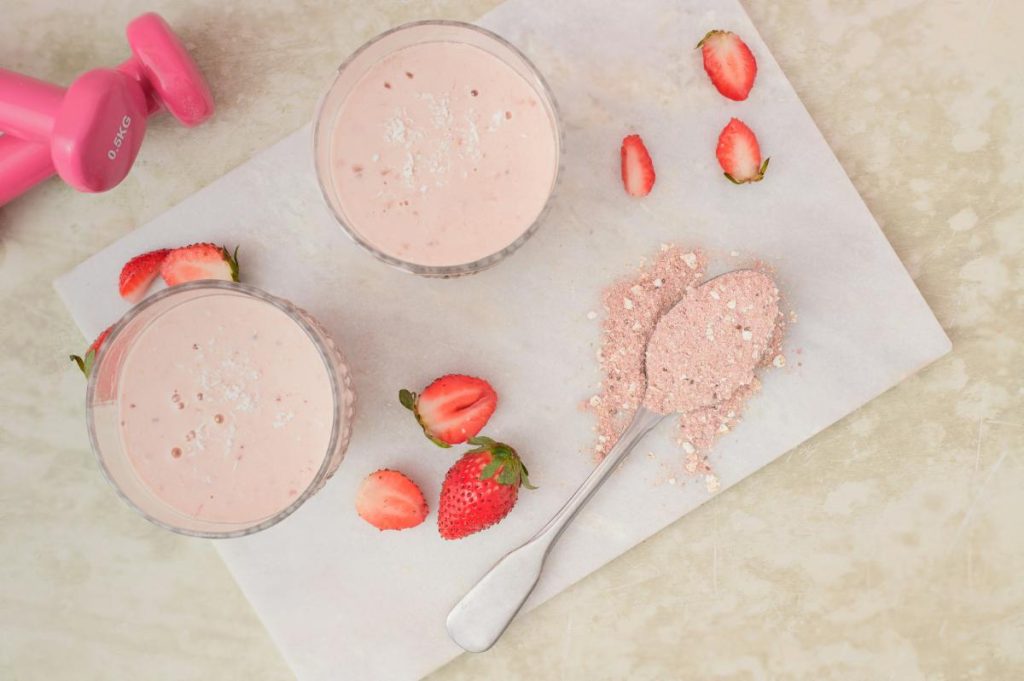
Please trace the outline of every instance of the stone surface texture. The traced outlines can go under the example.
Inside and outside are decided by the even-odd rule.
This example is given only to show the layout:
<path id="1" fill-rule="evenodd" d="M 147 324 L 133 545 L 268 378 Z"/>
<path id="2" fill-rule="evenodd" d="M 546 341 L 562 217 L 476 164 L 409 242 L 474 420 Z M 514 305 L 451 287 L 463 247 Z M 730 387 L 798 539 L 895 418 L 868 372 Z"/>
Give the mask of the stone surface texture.
<path id="1" fill-rule="evenodd" d="M 1024 677 L 1024 245 L 1024 49 L 1024 4 L 1010 0 L 789 0 L 773 3 L 744 1 L 745 7 L 955 344 L 953 353 L 518 621 L 490 654 L 460 658 L 431 676 L 431 680 L 901 679 L 1018 679 Z M 85 436 L 82 378 L 66 359 L 85 345 L 51 286 L 52 279 L 308 121 L 332 65 L 372 35 L 406 20 L 441 17 L 473 20 L 496 4 L 490 0 L 277 3 L 107 0 L 86 3 L 10 0 L 0 22 L 0 64 L 62 84 L 89 67 L 119 62 L 126 54 L 122 26 L 141 11 L 158 10 L 183 36 L 212 82 L 220 112 L 209 124 L 187 131 L 165 117 L 154 121 L 137 165 L 119 189 L 90 198 L 52 181 L 0 211 L 0 678 L 18 681 L 206 679 L 260 681 L 293 677 L 210 544 L 173 535 L 139 521 L 102 480 Z"/>

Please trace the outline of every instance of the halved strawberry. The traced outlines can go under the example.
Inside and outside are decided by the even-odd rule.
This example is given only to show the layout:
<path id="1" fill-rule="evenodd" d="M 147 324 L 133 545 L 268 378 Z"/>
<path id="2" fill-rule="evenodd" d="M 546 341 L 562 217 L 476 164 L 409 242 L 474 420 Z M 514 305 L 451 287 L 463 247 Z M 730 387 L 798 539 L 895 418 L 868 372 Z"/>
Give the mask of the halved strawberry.
<path id="1" fill-rule="evenodd" d="M 716 155 L 726 177 L 735 184 L 740 184 L 760 181 L 764 176 L 770 159 L 761 160 L 761 153 L 758 141 L 752 130 L 739 119 L 732 118 L 720 134 L 716 150 Z"/>
<path id="2" fill-rule="evenodd" d="M 632 196 L 641 197 L 649 194 L 655 182 L 655 173 L 650 155 L 640 136 L 635 134 L 624 137 L 621 148 L 621 171 L 622 179 L 626 192 Z"/>
<path id="3" fill-rule="evenodd" d="M 421 490 L 413 481 L 403 474 L 395 470 L 381 469 L 369 475 L 362 483 L 357 493 L 355 504 L 358 515 L 379 530 L 402 530 L 416 526 L 423 522 L 428 513 L 428 508 Z"/>
<path id="4" fill-rule="evenodd" d="M 159 249 L 136 256 L 127 262 L 121 270 L 119 281 L 119 290 L 121 297 L 133 303 L 141 300 L 153 281 L 158 275 L 166 256 L 170 253 L 170 249 Z"/>
<path id="5" fill-rule="evenodd" d="M 438 527 L 440 535 L 446 540 L 457 539 L 487 528 L 501 521 L 513 508 L 517 500 L 520 486 L 535 490 L 528 478 L 528 471 L 516 451 L 508 445 L 485 437 L 476 437 L 468 441 L 478 447 L 468 452 L 449 469 L 443 482 L 438 511 Z"/>
<path id="6" fill-rule="evenodd" d="M 211 280 L 238 281 L 237 246 L 233 255 L 224 247 L 209 243 L 197 243 L 172 250 L 166 257 L 161 267 L 160 274 L 169 286 L 197 280 Z"/>
<path id="7" fill-rule="evenodd" d="M 441 448 L 464 442 L 478 434 L 492 415 L 497 405 L 497 395 L 489 383 L 482 379 L 463 375 L 446 375 L 434 381 L 418 395 L 406 389 L 399 391 L 399 402 L 414 413 L 426 436 Z"/>
<path id="8" fill-rule="evenodd" d="M 79 368 L 87 379 L 90 374 L 99 350 L 111 331 L 111 326 L 102 331 L 89 347 L 83 356 L 75 355 L 68 356 Z"/>
<path id="9" fill-rule="evenodd" d="M 756 60 L 748 47 L 736 34 L 727 31 L 711 30 L 696 46 L 702 50 L 704 68 L 715 87 L 725 97 L 738 101 L 745 100 L 753 86 L 757 72 Z"/>

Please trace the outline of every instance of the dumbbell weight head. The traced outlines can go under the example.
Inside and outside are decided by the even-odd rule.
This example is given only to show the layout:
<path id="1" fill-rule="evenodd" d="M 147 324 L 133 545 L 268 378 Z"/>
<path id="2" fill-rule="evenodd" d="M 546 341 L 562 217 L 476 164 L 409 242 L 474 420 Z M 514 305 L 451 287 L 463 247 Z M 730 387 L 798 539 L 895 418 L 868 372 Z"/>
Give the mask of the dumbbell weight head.
<path id="1" fill-rule="evenodd" d="M 139 151 L 145 133 L 147 116 L 163 107 L 180 122 L 189 127 L 200 124 L 212 115 L 214 107 L 211 93 L 198 67 L 165 21 L 156 13 L 147 13 L 133 20 L 125 30 L 133 56 L 116 69 L 95 69 L 80 76 L 68 89 L 54 123 L 51 150 L 55 170 L 69 184 L 81 191 L 100 192 L 116 186 L 129 172 Z"/>
<path id="2" fill-rule="evenodd" d="M 145 133 L 148 106 L 145 92 L 139 82 L 122 72 L 112 69 L 95 69 L 82 75 L 70 85 L 55 119 L 50 146 L 54 169 L 67 183 L 80 191 L 101 192 L 116 186 L 129 172 L 139 151 Z"/>
<path id="3" fill-rule="evenodd" d="M 152 94 L 165 109 L 181 123 L 189 127 L 196 126 L 209 118 L 214 110 L 214 102 L 206 81 L 195 62 L 167 23 L 156 13 L 146 13 L 134 19 L 126 29 L 127 38 L 140 75 L 150 89 Z"/>

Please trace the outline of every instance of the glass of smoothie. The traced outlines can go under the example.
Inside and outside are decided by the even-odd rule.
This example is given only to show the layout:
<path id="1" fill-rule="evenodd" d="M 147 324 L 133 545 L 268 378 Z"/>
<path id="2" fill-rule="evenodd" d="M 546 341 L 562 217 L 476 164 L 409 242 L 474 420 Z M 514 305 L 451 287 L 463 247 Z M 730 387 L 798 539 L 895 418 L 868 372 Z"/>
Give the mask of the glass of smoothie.
<path id="1" fill-rule="evenodd" d="M 94 364 L 87 387 L 87 417 L 90 440 L 103 472 L 121 496 L 147 519 L 164 528 L 187 535 L 214 538 L 242 536 L 270 527 L 292 513 L 320 488 L 339 466 L 349 440 L 354 402 L 347 366 L 339 350 L 313 317 L 288 302 L 244 284 L 200 280 L 161 291 L 133 308 L 113 327 Z"/>
<path id="2" fill-rule="evenodd" d="M 329 208 L 348 235 L 381 260 L 409 272 L 427 276 L 448 277 L 471 274 L 492 266 L 516 250 L 535 232 L 549 204 L 559 174 L 562 134 L 556 103 L 542 76 L 524 55 L 499 36 L 470 24 L 446 21 L 427 21 L 404 25 L 374 38 L 345 61 L 320 105 L 314 132 L 314 154 L 319 183 Z"/>

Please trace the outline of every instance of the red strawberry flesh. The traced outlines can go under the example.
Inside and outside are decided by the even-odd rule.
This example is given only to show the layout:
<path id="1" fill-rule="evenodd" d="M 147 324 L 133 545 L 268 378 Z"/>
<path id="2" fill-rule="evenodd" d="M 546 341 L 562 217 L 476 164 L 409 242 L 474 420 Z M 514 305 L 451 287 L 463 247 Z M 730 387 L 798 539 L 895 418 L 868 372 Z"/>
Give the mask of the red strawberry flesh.
<path id="1" fill-rule="evenodd" d="M 768 159 L 762 161 L 759 143 L 753 131 L 741 120 L 733 118 L 721 132 L 716 149 L 716 156 L 727 178 L 737 184 L 759 181 L 763 178 L 768 165 Z"/>
<path id="2" fill-rule="evenodd" d="M 119 292 L 122 298 L 134 303 L 142 299 L 155 278 L 159 275 L 163 263 L 171 249 L 159 249 L 136 256 L 127 262 L 122 268 L 119 279 Z"/>
<path id="3" fill-rule="evenodd" d="M 653 187 L 656 178 L 652 160 L 644 143 L 639 135 L 634 134 L 624 137 L 620 151 L 622 179 L 626 192 L 632 196 L 639 197 L 648 195 Z"/>
<path id="4" fill-rule="evenodd" d="M 757 72 L 756 60 L 747 45 L 736 34 L 726 31 L 712 30 L 698 44 L 702 51 L 704 69 L 718 91 L 727 98 L 738 101 L 745 100 L 753 86 Z"/>
<path id="5" fill-rule="evenodd" d="M 357 493 L 355 504 L 358 515 L 379 530 L 403 530 L 419 525 L 427 516 L 428 508 L 421 490 L 413 481 L 399 471 L 382 469 L 369 475 L 362 483 Z"/>
<path id="6" fill-rule="evenodd" d="M 400 392 L 400 402 L 414 412 L 427 437 L 442 447 L 462 443 L 477 435 L 491 417 L 497 405 L 497 394 L 487 381 L 471 376 L 452 374 L 436 379 L 418 395 L 405 390 Z"/>
<path id="7" fill-rule="evenodd" d="M 198 243 L 172 250 L 167 256 L 161 267 L 161 275 L 168 285 L 172 286 L 191 281 L 208 280 L 238 281 L 237 247 L 233 256 L 225 247 L 209 243 Z"/>

